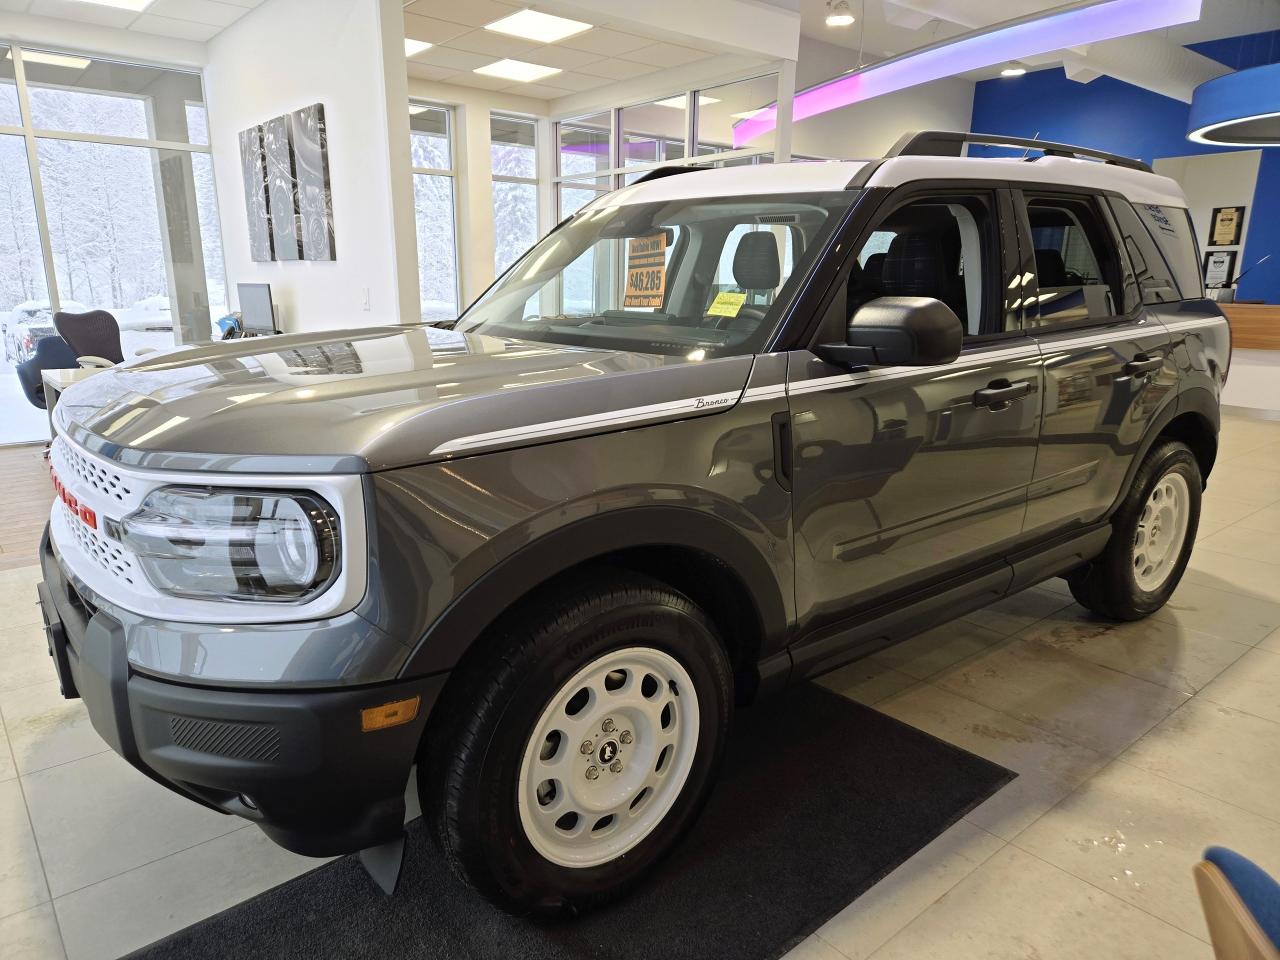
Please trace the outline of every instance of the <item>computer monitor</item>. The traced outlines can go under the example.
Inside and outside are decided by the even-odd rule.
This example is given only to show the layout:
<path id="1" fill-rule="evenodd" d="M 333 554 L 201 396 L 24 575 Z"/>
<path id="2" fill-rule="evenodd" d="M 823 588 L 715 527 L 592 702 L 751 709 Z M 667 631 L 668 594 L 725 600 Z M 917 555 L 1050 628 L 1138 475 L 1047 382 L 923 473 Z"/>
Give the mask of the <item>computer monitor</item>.
<path id="1" fill-rule="evenodd" d="M 241 316 L 241 325 L 244 335 L 268 335 L 276 332 L 275 315 L 271 295 L 270 284 L 246 283 L 238 283 L 237 287 Z"/>

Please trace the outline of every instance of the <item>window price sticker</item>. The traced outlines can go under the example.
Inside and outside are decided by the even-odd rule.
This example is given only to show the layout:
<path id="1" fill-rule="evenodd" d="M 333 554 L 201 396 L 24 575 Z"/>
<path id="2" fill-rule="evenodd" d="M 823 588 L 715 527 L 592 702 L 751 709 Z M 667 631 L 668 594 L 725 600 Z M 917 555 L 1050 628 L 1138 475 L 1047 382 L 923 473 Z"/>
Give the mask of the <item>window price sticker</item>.
<path id="1" fill-rule="evenodd" d="M 745 303 L 747 294 L 742 292 L 726 292 L 718 293 L 707 311 L 707 316 L 736 317 Z"/>
<path id="2" fill-rule="evenodd" d="M 664 301 L 666 273 L 666 257 L 667 235 L 665 231 L 653 235 L 628 239 L 627 277 L 623 303 L 624 308 L 661 308 Z"/>

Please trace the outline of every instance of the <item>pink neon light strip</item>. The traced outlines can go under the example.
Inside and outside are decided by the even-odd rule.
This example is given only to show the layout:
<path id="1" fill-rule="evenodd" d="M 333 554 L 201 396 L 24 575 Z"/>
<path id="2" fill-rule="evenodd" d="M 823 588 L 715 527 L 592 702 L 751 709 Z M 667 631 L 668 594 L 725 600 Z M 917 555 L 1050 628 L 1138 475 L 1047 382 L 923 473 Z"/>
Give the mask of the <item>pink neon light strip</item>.
<path id="1" fill-rule="evenodd" d="M 796 94 L 793 103 L 793 121 L 803 120 L 832 110 L 942 78 L 1001 63 L 1198 20 L 1202 0 L 1107 0 L 1103 2 L 971 35 L 850 74 L 845 75 Z M 735 125 L 733 135 L 734 148 L 740 148 L 776 127 L 777 107 L 775 103 Z"/>

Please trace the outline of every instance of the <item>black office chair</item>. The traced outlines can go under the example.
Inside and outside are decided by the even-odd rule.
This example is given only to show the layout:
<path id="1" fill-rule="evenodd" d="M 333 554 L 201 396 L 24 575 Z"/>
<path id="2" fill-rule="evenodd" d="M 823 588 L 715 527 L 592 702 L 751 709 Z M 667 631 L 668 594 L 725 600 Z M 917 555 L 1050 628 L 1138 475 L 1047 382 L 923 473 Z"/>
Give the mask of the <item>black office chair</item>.
<path id="1" fill-rule="evenodd" d="M 124 363 L 118 322 L 111 313 L 103 310 L 93 310 L 82 314 L 59 312 L 54 314 L 54 325 L 62 339 L 66 341 L 76 353 L 80 366 L 103 367 Z"/>
<path id="2" fill-rule="evenodd" d="M 42 371 L 46 369 L 76 369 L 79 365 L 76 353 L 60 336 L 48 336 L 37 341 L 33 356 L 15 367 L 19 382 L 29 402 L 41 409 L 47 409 L 43 386 Z"/>

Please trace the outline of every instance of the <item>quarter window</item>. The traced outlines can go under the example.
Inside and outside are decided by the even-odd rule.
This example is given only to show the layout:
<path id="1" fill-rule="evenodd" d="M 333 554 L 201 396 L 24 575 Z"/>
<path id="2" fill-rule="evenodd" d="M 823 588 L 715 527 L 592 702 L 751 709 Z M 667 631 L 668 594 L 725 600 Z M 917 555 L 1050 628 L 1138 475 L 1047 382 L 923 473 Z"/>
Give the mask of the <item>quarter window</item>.
<path id="1" fill-rule="evenodd" d="M 1110 198 L 1108 202 L 1116 220 L 1120 235 L 1140 289 L 1142 303 L 1149 305 L 1175 301 L 1179 299 L 1179 292 L 1167 263 L 1152 237 L 1143 224 L 1131 204 L 1122 199 Z"/>
<path id="2" fill-rule="evenodd" d="M 1119 264 L 1108 233 L 1091 202 L 1077 198 L 1027 196 L 1027 210 L 1039 289 L 1032 304 L 1023 303 L 1029 325 L 1038 326 L 1104 318 L 1116 315 L 1119 298 L 1113 282 L 1119 275 Z"/>
<path id="3" fill-rule="evenodd" d="M 1202 297 L 1204 293 L 1196 242 L 1188 211 L 1183 208 L 1151 204 L 1136 204 L 1134 208 L 1159 247 L 1172 271 L 1183 299 L 1193 299 Z"/>

